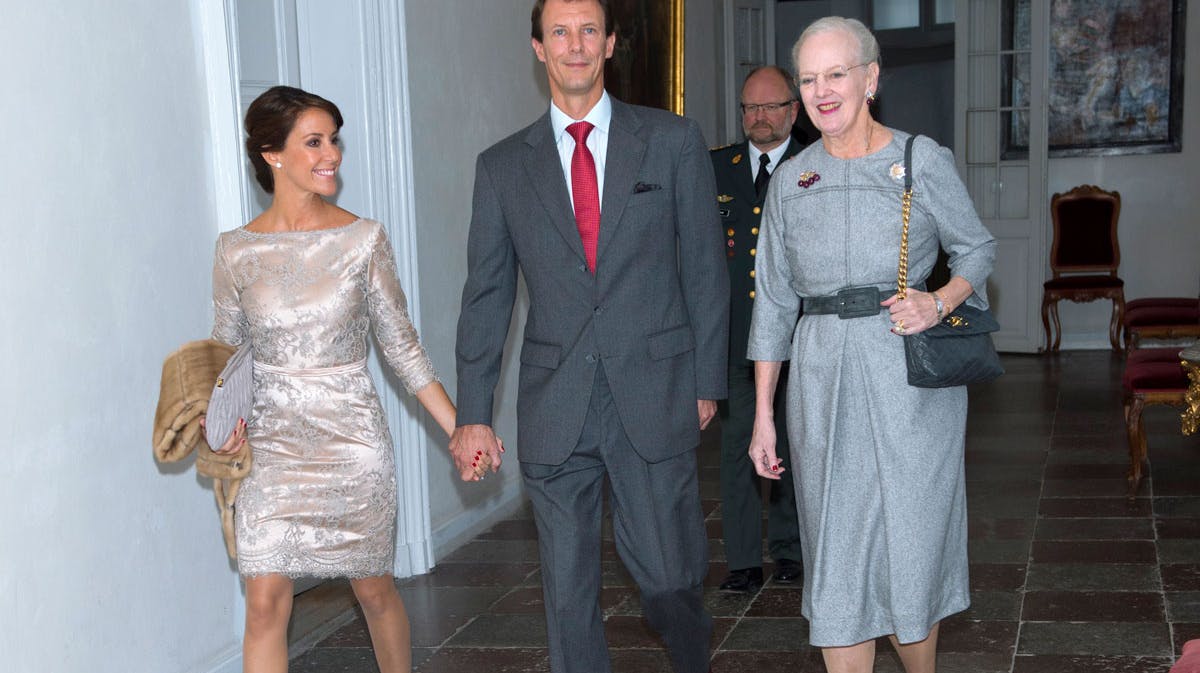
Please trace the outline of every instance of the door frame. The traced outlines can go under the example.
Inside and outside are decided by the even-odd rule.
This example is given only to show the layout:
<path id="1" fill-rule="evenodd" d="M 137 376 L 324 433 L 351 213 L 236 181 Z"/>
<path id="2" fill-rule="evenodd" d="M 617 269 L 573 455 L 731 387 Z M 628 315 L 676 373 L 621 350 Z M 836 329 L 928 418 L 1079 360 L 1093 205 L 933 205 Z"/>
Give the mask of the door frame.
<path id="1" fill-rule="evenodd" d="M 722 0 L 723 32 L 723 69 L 725 100 L 721 102 L 725 123 L 725 143 L 738 142 L 743 136 L 742 116 L 738 109 L 742 82 L 738 76 L 735 10 L 739 0 Z M 761 0 L 763 7 L 762 46 L 764 54 L 763 65 L 774 65 L 776 52 L 775 17 L 776 0 Z"/>
<path id="2" fill-rule="evenodd" d="M 1026 200 L 1028 209 L 1027 218 L 1003 218 L 980 205 L 979 198 L 998 200 L 1000 196 L 985 196 L 972 189 L 972 182 L 967 160 L 973 140 L 967 121 L 971 109 L 971 5 L 980 0 L 956 0 L 955 55 L 955 155 L 957 168 L 975 203 L 981 219 L 997 240 L 997 265 L 1006 264 L 1021 270 L 1011 275 L 1005 285 L 992 285 L 1000 301 L 1021 302 L 1020 320 L 1005 324 L 1002 319 L 1000 331 L 993 334 L 996 347 L 1001 351 L 1033 353 L 1038 351 L 1043 339 L 1039 310 L 1048 261 L 1048 206 L 1046 197 L 1048 176 L 1047 113 L 1046 104 L 1049 3 L 1031 1 L 1030 31 L 1029 152 L 1026 161 L 1012 160 L 1012 166 L 1026 165 L 1028 172 Z M 989 190 L 997 194 L 1007 189 L 999 171 Z M 1005 160 L 997 154 L 996 166 L 1002 168 Z M 999 282 L 994 268 L 990 284 Z M 998 152 L 999 138 L 992 138 Z M 999 34 L 1000 26 L 988 27 Z M 996 53 L 1003 51 L 997 42 Z M 1002 107 L 998 102 L 993 107 L 998 110 Z M 1028 222 L 1025 226 L 1011 223 Z M 995 305 L 997 297 L 990 297 Z"/>

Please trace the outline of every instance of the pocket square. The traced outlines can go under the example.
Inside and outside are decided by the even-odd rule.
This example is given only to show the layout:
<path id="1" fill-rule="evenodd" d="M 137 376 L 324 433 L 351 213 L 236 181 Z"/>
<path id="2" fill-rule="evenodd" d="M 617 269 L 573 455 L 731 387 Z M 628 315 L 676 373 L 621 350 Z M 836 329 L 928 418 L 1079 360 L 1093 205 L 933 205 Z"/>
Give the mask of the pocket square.
<path id="1" fill-rule="evenodd" d="M 633 192 L 638 193 L 660 190 L 663 188 L 658 184 L 639 182 L 635 184 Z"/>

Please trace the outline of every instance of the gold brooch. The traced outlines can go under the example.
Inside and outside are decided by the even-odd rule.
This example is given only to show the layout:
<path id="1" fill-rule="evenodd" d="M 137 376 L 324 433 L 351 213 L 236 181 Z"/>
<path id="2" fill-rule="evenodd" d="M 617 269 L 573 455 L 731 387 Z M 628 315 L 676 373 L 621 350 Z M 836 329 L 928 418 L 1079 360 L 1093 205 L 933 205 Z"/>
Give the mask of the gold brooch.
<path id="1" fill-rule="evenodd" d="M 799 176 L 798 186 L 807 189 L 813 184 L 821 179 L 819 174 L 813 171 L 806 171 Z"/>
<path id="2" fill-rule="evenodd" d="M 890 177 L 895 181 L 900 181 L 904 179 L 906 172 L 905 168 L 902 164 L 897 162 L 892 164 L 889 170 Z"/>

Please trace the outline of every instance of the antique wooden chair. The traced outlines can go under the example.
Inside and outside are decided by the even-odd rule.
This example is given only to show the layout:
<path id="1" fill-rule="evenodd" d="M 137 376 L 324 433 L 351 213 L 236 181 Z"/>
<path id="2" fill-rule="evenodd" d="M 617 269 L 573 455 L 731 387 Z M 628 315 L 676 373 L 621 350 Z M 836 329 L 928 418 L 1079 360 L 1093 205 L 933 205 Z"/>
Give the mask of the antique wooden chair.
<path id="1" fill-rule="evenodd" d="M 1117 276 L 1120 258 L 1117 230 L 1121 201 L 1119 192 L 1110 192 L 1091 185 L 1082 185 L 1067 192 L 1054 194 L 1050 205 L 1054 233 L 1050 256 L 1052 278 L 1044 283 L 1042 318 L 1046 336 L 1046 351 L 1051 352 L 1059 350 L 1061 338 L 1061 327 L 1057 303 L 1064 299 L 1076 302 L 1088 302 L 1100 299 L 1112 299 L 1113 305 L 1109 333 L 1112 349 L 1120 352 L 1119 337 L 1124 311 L 1123 280 Z M 1054 329 L 1052 336 L 1051 317 Z"/>
<path id="2" fill-rule="evenodd" d="M 1189 381 L 1181 360 L 1178 347 L 1141 349 L 1130 352 L 1123 372 L 1122 383 L 1130 460 L 1130 468 L 1128 474 L 1128 498 L 1135 498 L 1142 476 L 1142 470 L 1147 454 L 1147 448 L 1143 416 L 1144 408 L 1149 405 L 1163 404 L 1178 407 L 1184 406 Z"/>
<path id="3" fill-rule="evenodd" d="M 1132 300 L 1126 304 L 1123 319 L 1123 340 L 1127 354 L 1139 347 L 1141 339 L 1200 339 L 1200 299 L 1188 297 L 1150 297 Z"/>

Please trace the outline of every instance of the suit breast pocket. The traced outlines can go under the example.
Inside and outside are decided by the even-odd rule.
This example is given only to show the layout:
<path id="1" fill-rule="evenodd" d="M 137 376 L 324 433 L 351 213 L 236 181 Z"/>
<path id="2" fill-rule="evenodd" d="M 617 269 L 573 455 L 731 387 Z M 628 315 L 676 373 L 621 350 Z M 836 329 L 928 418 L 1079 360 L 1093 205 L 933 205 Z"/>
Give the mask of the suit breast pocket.
<path id="1" fill-rule="evenodd" d="M 635 192 L 631 193 L 626 206 L 630 208 L 666 204 L 668 197 L 668 191 L 661 189 L 646 190 L 648 191 Z"/>

